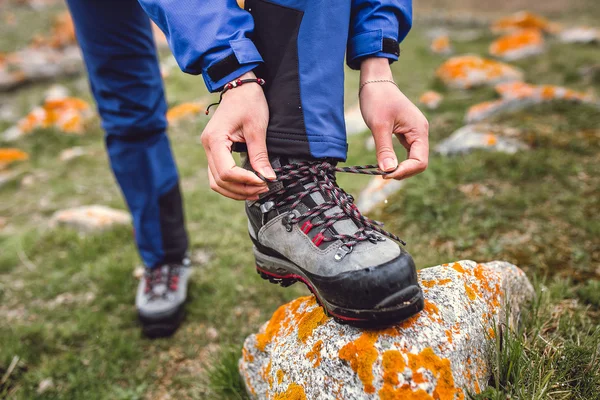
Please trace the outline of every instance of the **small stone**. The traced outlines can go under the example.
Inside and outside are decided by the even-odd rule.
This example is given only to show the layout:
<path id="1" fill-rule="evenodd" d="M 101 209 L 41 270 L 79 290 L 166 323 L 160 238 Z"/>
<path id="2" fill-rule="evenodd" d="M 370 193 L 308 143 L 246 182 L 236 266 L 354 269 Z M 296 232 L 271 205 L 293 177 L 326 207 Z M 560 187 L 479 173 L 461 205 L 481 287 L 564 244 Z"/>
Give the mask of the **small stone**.
<path id="1" fill-rule="evenodd" d="M 134 278 L 138 279 L 138 280 L 142 278 L 144 276 L 145 268 L 144 266 L 138 266 L 134 269 L 133 274 Z"/>
<path id="2" fill-rule="evenodd" d="M 432 110 L 437 109 L 442 101 L 443 100 L 443 96 L 439 93 L 434 91 L 427 91 L 421 95 L 419 99 L 419 102 L 429 109 Z"/>
<path id="3" fill-rule="evenodd" d="M 589 27 L 582 26 L 584 27 L 577 27 L 563 30 L 559 35 L 559 40 L 564 43 L 581 43 L 583 44 L 596 43 L 600 42 L 600 29 Z"/>
<path id="4" fill-rule="evenodd" d="M 478 86 L 487 85 L 493 85 L 503 82 L 520 81 L 523 77 L 522 71 L 510 65 L 500 62 L 483 58 L 477 55 L 463 55 L 450 58 L 439 67 L 436 72 L 437 77 L 449 87 L 466 89 Z"/>
<path id="5" fill-rule="evenodd" d="M 21 181 L 21 185 L 25 187 L 29 187 L 34 185 L 36 181 L 34 175 L 26 175 Z"/>
<path id="6" fill-rule="evenodd" d="M 195 249 L 197 250 L 192 250 L 191 255 L 191 260 L 194 266 L 200 266 L 205 265 L 210 262 L 211 258 L 211 254 L 204 250 L 200 249 Z"/>
<path id="7" fill-rule="evenodd" d="M 219 333 L 216 328 L 212 327 L 209 327 L 206 331 L 206 335 L 207 339 L 211 341 L 215 341 L 218 339 L 219 335 Z"/>
<path id="8" fill-rule="evenodd" d="M 386 203 L 388 198 L 389 197 L 400 190 L 404 184 L 404 181 L 402 181 L 391 179 L 385 179 L 381 176 L 376 176 L 371 179 L 368 185 L 360 194 L 356 203 L 358 208 L 361 212 L 366 214 L 374 210 L 379 205 Z"/>
<path id="9" fill-rule="evenodd" d="M 453 50 L 452 46 L 451 46 L 449 37 L 446 33 L 438 36 L 433 39 L 430 45 L 430 50 L 435 54 L 444 55 L 448 55 L 452 54 Z"/>
<path id="10" fill-rule="evenodd" d="M 61 152 L 59 156 L 60 161 L 67 162 L 85 155 L 87 153 L 85 149 L 82 147 L 76 146 L 78 147 L 74 147 L 66 149 Z"/>
<path id="11" fill-rule="evenodd" d="M 38 384 L 37 394 L 42 394 L 55 387 L 52 379 L 51 378 L 47 378 L 40 381 L 39 386 Z"/>
<path id="12" fill-rule="evenodd" d="M 489 47 L 489 54 L 507 61 L 511 61 L 520 59 L 539 54 L 543 52 L 545 48 L 543 35 L 538 29 L 523 29 L 504 36 L 494 41 Z"/>
<path id="13" fill-rule="evenodd" d="M 116 225 L 126 225 L 131 223 L 131 219 L 130 214 L 124 211 L 112 209 L 108 207 L 100 205 L 90 205 L 59 211 L 55 213 L 50 222 L 50 226 L 62 225 L 69 226 L 85 232 L 105 230 Z"/>
<path id="14" fill-rule="evenodd" d="M 497 33 L 508 33 L 524 29 L 536 29 L 547 33 L 554 34 L 560 31 L 561 28 L 559 24 L 554 23 L 543 17 L 526 11 L 521 11 L 499 19 L 494 22 L 491 27 L 492 32 Z"/>
<path id="15" fill-rule="evenodd" d="M 419 270 L 419 281 L 424 292 L 425 306 L 422 312 L 387 329 L 365 330 L 339 324 L 325 315 L 313 296 L 299 298 L 280 307 L 258 333 L 247 337 L 238 366 L 250 399 L 327 399 L 334 393 L 336 398 L 347 400 L 404 399 L 458 399 L 467 397 L 467 392 L 479 393 L 485 388 L 493 372 L 497 346 L 495 338 L 500 329 L 515 329 L 526 306 L 534 296 L 534 289 L 523 272 L 512 264 L 500 261 L 481 264 L 471 261 L 460 261 L 455 263 Z"/>
<path id="16" fill-rule="evenodd" d="M 437 145 L 436 152 L 446 156 L 467 153 L 477 149 L 481 149 L 506 153 L 513 154 L 518 151 L 528 149 L 527 145 L 515 138 L 504 137 L 490 130 L 485 126 L 467 125 L 457 130 L 450 136 Z"/>
<path id="17" fill-rule="evenodd" d="M 361 114 L 360 106 L 357 102 L 356 104 L 346 110 L 344 115 L 346 127 L 347 135 L 352 136 L 369 130 Z"/>

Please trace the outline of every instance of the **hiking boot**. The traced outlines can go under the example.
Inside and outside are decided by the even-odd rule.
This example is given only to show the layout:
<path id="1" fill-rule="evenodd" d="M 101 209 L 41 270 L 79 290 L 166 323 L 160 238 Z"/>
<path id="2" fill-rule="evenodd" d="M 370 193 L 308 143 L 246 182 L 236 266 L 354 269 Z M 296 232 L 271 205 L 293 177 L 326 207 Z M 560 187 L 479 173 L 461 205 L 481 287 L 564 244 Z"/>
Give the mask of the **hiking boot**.
<path id="1" fill-rule="evenodd" d="M 335 172 L 345 172 L 375 175 L 385 174 L 372 166 L 339 168 L 327 161 L 294 161 L 279 157 L 271 161 L 278 179 L 269 183 L 270 191 L 262 195 L 258 201 L 246 201 L 249 233 L 253 242 L 257 270 L 262 277 L 285 287 L 299 281 L 305 283 L 328 314 L 338 322 L 363 327 L 379 327 L 394 324 L 423 310 L 424 303 L 422 291 L 418 284 L 415 266 L 412 257 L 394 241 L 404 244 L 398 237 L 383 230 L 381 223 L 363 216 L 354 204 L 354 199 L 337 186 Z"/>
<path id="2" fill-rule="evenodd" d="M 191 273 L 190 260 L 186 258 L 180 264 L 167 264 L 153 268 L 147 268 L 139 283 L 136 298 L 136 306 L 144 335 L 151 338 L 170 336 L 177 330 L 184 318 L 184 305 L 187 295 L 188 280 Z"/>

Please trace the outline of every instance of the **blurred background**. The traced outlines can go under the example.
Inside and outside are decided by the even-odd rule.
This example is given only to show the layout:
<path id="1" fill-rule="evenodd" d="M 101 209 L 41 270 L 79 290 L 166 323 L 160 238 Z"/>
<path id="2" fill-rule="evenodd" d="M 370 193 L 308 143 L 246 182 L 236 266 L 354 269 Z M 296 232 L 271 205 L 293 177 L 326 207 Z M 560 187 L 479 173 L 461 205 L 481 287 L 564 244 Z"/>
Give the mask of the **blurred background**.
<path id="1" fill-rule="evenodd" d="M 156 36 L 169 105 L 170 136 L 180 171 L 195 270 L 186 322 L 173 338 L 156 341 L 141 339 L 134 306 L 134 293 L 141 270 L 125 208 L 104 153 L 103 136 L 65 4 L 59 0 L 1 0 L 0 5 L 0 399 L 245 399 L 236 369 L 243 338 L 257 330 L 279 305 L 309 291 L 298 285 L 286 290 L 263 282 L 255 272 L 242 204 L 222 198 L 207 187 L 206 162 L 199 138 L 207 119 L 203 110 L 216 96 L 208 94 L 201 79 L 180 72 L 159 31 Z M 479 398 L 599 399 L 600 387 L 600 195 L 600 9 L 596 0 L 542 1 L 421 0 L 415 3 L 415 26 L 402 46 L 401 60 L 392 67 L 400 88 L 424 111 L 430 121 L 431 159 L 428 171 L 405 182 L 388 184 L 367 178 L 339 176 L 340 185 L 357 197 L 361 208 L 406 240 L 420 269 L 462 259 L 510 261 L 523 269 L 536 286 L 539 298 L 518 332 L 511 336 L 507 359 L 498 361 L 496 378 Z M 350 150 L 348 165 L 373 163 L 373 145 L 356 105 L 357 74 L 348 70 L 346 103 Z"/>

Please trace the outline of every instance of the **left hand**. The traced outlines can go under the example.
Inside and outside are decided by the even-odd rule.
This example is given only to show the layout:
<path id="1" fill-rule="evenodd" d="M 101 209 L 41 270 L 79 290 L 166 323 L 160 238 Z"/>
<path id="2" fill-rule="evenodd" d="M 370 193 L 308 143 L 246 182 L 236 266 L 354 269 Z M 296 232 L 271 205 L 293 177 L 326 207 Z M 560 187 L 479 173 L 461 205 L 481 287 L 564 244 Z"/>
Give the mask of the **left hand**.
<path id="1" fill-rule="evenodd" d="M 360 93 L 360 105 L 362 116 L 374 136 L 376 148 L 378 165 L 380 169 L 387 172 L 394 171 L 383 178 L 401 180 L 412 176 L 424 171 L 427 167 L 429 150 L 428 135 L 429 128 L 427 119 L 415 105 L 391 82 L 374 82 L 365 85 Z M 388 60 L 384 58 L 368 58 L 361 64 L 361 83 L 372 80 L 393 79 Z M 398 165 L 398 160 L 393 147 L 392 135 L 396 136 L 407 152 L 408 158 Z"/>

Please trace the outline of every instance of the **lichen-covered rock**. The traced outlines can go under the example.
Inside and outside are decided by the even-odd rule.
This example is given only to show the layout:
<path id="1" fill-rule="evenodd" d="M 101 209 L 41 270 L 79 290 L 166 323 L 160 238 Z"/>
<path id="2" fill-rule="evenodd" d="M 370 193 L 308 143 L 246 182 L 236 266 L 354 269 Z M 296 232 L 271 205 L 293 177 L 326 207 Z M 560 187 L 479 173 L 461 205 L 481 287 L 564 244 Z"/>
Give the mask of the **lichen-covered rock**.
<path id="1" fill-rule="evenodd" d="M 509 61 L 521 59 L 533 55 L 541 54 L 544 50 L 544 39 L 542 33 L 536 29 L 523 29 L 503 36 L 491 43 L 489 49 L 489 53 L 504 60 Z"/>
<path id="2" fill-rule="evenodd" d="M 15 148 L 0 148 L 0 171 L 6 168 L 13 163 L 27 160 L 30 156 L 25 152 Z"/>
<path id="3" fill-rule="evenodd" d="M 369 213 L 376 207 L 387 202 L 387 198 L 401 189 L 405 181 L 400 181 L 392 179 L 385 179 L 381 176 L 376 176 L 371 179 L 368 185 L 360 194 L 357 201 L 357 206 L 362 213 Z"/>
<path id="4" fill-rule="evenodd" d="M 426 91 L 420 96 L 419 101 L 422 104 L 429 109 L 433 110 L 438 108 L 443 99 L 443 97 L 440 93 L 433 91 Z"/>
<path id="5" fill-rule="evenodd" d="M 69 148 L 62 151 L 61 152 L 59 156 L 60 161 L 65 162 L 67 162 L 83 156 L 87 154 L 87 150 L 82 147 L 78 146 L 70 148 Z"/>
<path id="6" fill-rule="evenodd" d="M 369 130 L 362 116 L 359 103 L 357 103 L 346 110 L 344 115 L 347 134 L 349 136 L 355 135 Z"/>
<path id="7" fill-rule="evenodd" d="M 433 38 L 433 39 L 430 45 L 430 49 L 434 54 L 447 55 L 452 55 L 453 49 L 450 43 L 450 39 L 447 34 L 443 34 Z"/>
<path id="8" fill-rule="evenodd" d="M 495 86 L 495 91 L 502 97 L 498 100 L 488 101 L 476 104 L 470 107 L 466 114 L 465 121 L 468 123 L 478 122 L 490 117 L 498 114 L 520 110 L 535 104 L 559 100 L 563 100 L 600 106 L 600 102 L 597 98 L 590 94 L 576 91 L 563 87 L 551 85 L 532 85 L 519 81 L 499 84 Z"/>
<path id="9" fill-rule="evenodd" d="M 450 155 L 463 154 L 478 149 L 514 154 L 516 151 L 529 149 L 527 145 L 515 138 L 505 137 L 496 133 L 485 126 L 467 125 L 457 130 L 449 137 L 445 139 L 436 146 L 436 152 L 443 155 Z"/>
<path id="10" fill-rule="evenodd" d="M 91 205 L 68 209 L 56 212 L 53 216 L 50 222 L 51 226 L 63 225 L 72 227 L 85 232 L 105 230 L 116 225 L 123 225 L 130 224 L 131 220 L 129 213 L 100 205 Z"/>
<path id="11" fill-rule="evenodd" d="M 521 11 L 514 14 L 499 19 L 494 22 L 491 27 L 492 32 L 497 33 L 504 33 L 511 32 L 522 29 L 535 29 L 552 34 L 559 32 L 561 28 L 559 24 L 554 23 L 543 17 L 526 11 Z"/>
<path id="12" fill-rule="evenodd" d="M 533 288 L 521 270 L 505 261 L 480 264 L 470 261 L 462 261 L 419 271 L 419 279 L 425 295 L 425 309 L 419 314 L 395 326 L 382 330 L 363 330 L 336 323 L 325 315 L 312 296 L 299 298 L 279 308 L 259 332 L 246 339 L 239 368 L 251 399 L 339 399 L 343 400 L 374 399 L 389 400 L 393 399 L 446 400 L 465 399 L 468 391 L 477 393 L 484 389 L 490 377 L 495 347 L 496 326 L 507 321 L 514 326 L 522 307 L 533 296 Z M 506 317 L 507 304 L 511 311 L 510 318 Z"/>
<path id="13" fill-rule="evenodd" d="M 46 128 L 53 127 L 65 133 L 72 134 L 82 134 L 87 124 L 94 114 L 89 104 L 85 101 L 79 98 L 73 97 L 57 97 L 58 92 L 50 92 L 42 106 L 36 107 L 28 114 L 22 118 L 13 126 L 5 131 L 1 138 L 6 141 L 14 141 L 40 128 Z"/>
<path id="14" fill-rule="evenodd" d="M 504 63 L 492 60 L 486 59 L 476 55 L 464 55 L 450 58 L 439 67 L 436 72 L 437 77 L 441 79 L 449 87 L 466 89 L 478 86 L 487 85 L 492 85 L 503 82 L 522 80 L 524 74 L 519 69 Z"/>
<path id="15" fill-rule="evenodd" d="M 168 110 L 166 115 L 167 119 L 170 124 L 174 124 L 182 120 L 190 119 L 199 115 L 204 114 L 207 106 L 205 102 L 199 101 L 194 102 L 188 102 L 177 105 L 173 107 Z"/>
<path id="16" fill-rule="evenodd" d="M 581 27 L 576 27 L 563 30 L 559 35 L 559 40 L 564 43 L 600 43 L 600 29 L 589 27 L 583 26 Z"/>

